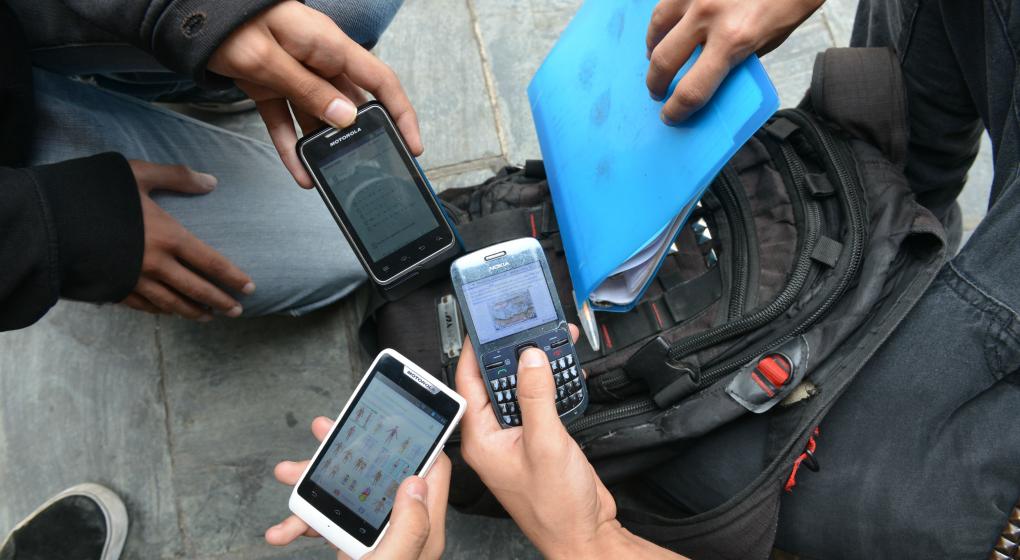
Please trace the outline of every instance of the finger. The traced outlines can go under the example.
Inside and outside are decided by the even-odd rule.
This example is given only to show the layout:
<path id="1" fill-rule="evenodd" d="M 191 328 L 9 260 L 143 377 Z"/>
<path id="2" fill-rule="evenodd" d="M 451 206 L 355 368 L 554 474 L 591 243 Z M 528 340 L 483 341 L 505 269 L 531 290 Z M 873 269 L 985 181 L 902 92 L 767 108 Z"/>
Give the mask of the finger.
<path id="1" fill-rule="evenodd" d="M 322 121 L 302 111 L 297 111 L 293 114 L 304 135 L 308 134 L 323 127 Z"/>
<path id="2" fill-rule="evenodd" d="M 281 483 L 290 486 L 294 486 L 298 481 L 308 465 L 309 460 L 295 462 L 293 461 L 282 461 L 275 466 L 273 473 L 275 478 Z"/>
<path id="3" fill-rule="evenodd" d="M 672 95 L 666 102 L 662 112 L 662 120 L 668 124 L 675 124 L 685 120 L 708 102 L 728 73 L 731 67 L 729 58 L 723 51 L 723 47 L 714 47 L 712 43 L 708 43 L 695 63 L 679 82 Z"/>
<path id="4" fill-rule="evenodd" d="M 572 342 L 576 343 L 579 337 L 579 330 L 577 326 L 571 323 L 568 323 L 568 329 L 570 333 Z"/>
<path id="5" fill-rule="evenodd" d="M 455 375 L 455 384 L 457 391 L 466 400 L 467 404 L 461 426 L 465 439 L 483 437 L 487 434 L 500 431 L 500 427 L 491 406 L 488 394 L 470 340 L 466 338 L 461 353 Z"/>
<path id="6" fill-rule="evenodd" d="M 398 488 L 394 501 L 394 505 L 389 529 L 374 552 L 373 557 L 390 560 L 419 558 L 425 546 L 430 533 L 430 520 L 426 502 L 429 489 L 425 481 L 418 476 L 410 476 Z"/>
<path id="7" fill-rule="evenodd" d="M 312 72 L 281 47 L 277 45 L 268 50 L 262 72 L 255 78 L 256 83 L 281 91 L 295 109 L 315 116 L 321 120 L 336 128 L 343 128 L 352 125 L 356 116 L 356 107 L 327 80 Z"/>
<path id="8" fill-rule="evenodd" d="M 429 514 L 430 524 L 430 533 L 425 546 L 420 556 L 423 559 L 433 559 L 440 558 L 445 547 L 445 522 L 452 466 L 451 461 L 445 453 L 441 453 L 425 478 L 428 488 L 426 503 Z"/>
<path id="9" fill-rule="evenodd" d="M 268 544 L 275 546 L 284 546 L 289 544 L 310 530 L 308 525 L 297 516 L 291 515 L 280 523 L 266 530 L 265 535 L 265 539 Z"/>
<path id="10" fill-rule="evenodd" d="M 136 293 L 131 293 L 121 303 L 139 311 L 156 314 L 163 314 L 164 312 L 153 304 L 143 297 Z"/>
<path id="11" fill-rule="evenodd" d="M 282 98 L 275 98 L 256 102 L 256 107 L 266 127 L 272 141 L 285 166 L 298 184 L 304 188 L 311 188 L 313 184 L 312 179 L 302 164 L 296 152 L 297 137 L 292 116 L 286 100 Z"/>
<path id="12" fill-rule="evenodd" d="M 653 11 L 646 37 L 646 45 L 649 58 L 651 53 L 672 28 L 681 20 L 689 4 L 689 0 L 661 0 Z"/>
<path id="13" fill-rule="evenodd" d="M 205 194 L 214 190 L 218 182 L 216 178 L 212 175 L 195 171 L 184 165 L 167 165 L 148 162 L 139 162 L 145 165 L 131 166 L 139 186 L 144 185 L 143 189 L 145 193 L 154 190 L 164 190 L 188 194 Z"/>
<path id="14" fill-rule="evenodd" d="M 193 301 L 220 311 L 227 317 L 236 318 L 242 314 L 243 308 L 236 300 L 206 280 L 175 261 L 166 263 L 158 272 L 158 278 L 177 292 L 189 298 Z"/>
<path id="15" fill-rule="evenodd" d="M 363 49 L 358 49 L 352 53 L 351 59 L 348 63 L 347 75 L 351 82 L 373 94 L 386 108 L 397 125 L 410 151 L 416 156 L 423 154 L 423 147 L 417 115 L 395 72 L 369 52 Z"/>
<path id="16" fill-rule="evenodd" d="M 441 453 L 425 477 L 428 487 L 428 496 L 427 503 L 431 520 L 436 521 L 444 520 L 451 477 L 452 464 L 449 458 L 445 453 Z"/>
<path id="17" fill-rule="evenodd" d="M 423 151 L 416 114 L 395 73 L 385 64 L 347 36 L 329 18 L 321 17 L 318 26 L 297 37 L 285 29 L 273 29 L 274 22 L 270 22 L 270 29 L 278 36 L 286 36 L 289 40 L 285 50 L 301 61 L 298 66 L 304 65 L 315 70 L 319 75 L 332 77 L 345 76 L 353 84 L 369 92 L 384 105 L 396 123 L 413 155 L 420 155 Z M 314 115 L 320 115 L 315 108 L 310 108 L 298 101 L 297 108 Z M 337 126 L 332 120 L 323 119 L 332 125 Z M 287 95 L 292 102 L 296 101 L 294 97 Z"/>
<path id="18" fill-rule="evenodd" d="M 135 290 L 163 311 L 200 322 L 209 322 L 213 317 L 208 310 L 199 307 L 193 303 L 186 300 L 158 281 L 143 277 L 141 277 Z"/>
<path id="19" fill-rule="evenodd" d="M 345 75 L 341 75 L 334 77 L 331 81 L 338 90 L 349 98 L 355 105 L 360 106 L 364 104 L 368 101 L 368 97 L 365 91 L 354 83 Z"/>
<path id="20" fill-rule="evenodd" d="M 555 404 L 555 385 L 551 368 L 547 356 L 541 349 L 529 348 L 520 355 L 518 366 L 518 404 L 521 410 L 524 444 L 526 448 L 541 439 L 557 426 L 562 426 Z"/>
<path id="21" fill-rule="evenodd" d="M 197 272 L 233 291 L 248 295 L 254 292 L 255 285 L 249 276 L 220 253 L 216 251 L 189 232 L 185 231 L 177 250 L 177 256 Z"/>
<path id="22" fill-rule="evenodd" d="M 704 36 L 700 33 L 696 33 L 691 18 L 684 18 L 668 32 L 666 36 L 654 49 L 649 58 L 649 69 L 646 78 L 646 84 L 652 97 L 658 100 L 664 99 L 668 89 L 680 69 L 692 55 L 698 44 L 702 42 Z"/>
<path id="23" fill-rule="evenodd" d="M 319 416 L 313 420 L 311 427 L 312 433 L 317 440 L 321 442 L 328 434 L 334 423 L 330 418 Z"/>

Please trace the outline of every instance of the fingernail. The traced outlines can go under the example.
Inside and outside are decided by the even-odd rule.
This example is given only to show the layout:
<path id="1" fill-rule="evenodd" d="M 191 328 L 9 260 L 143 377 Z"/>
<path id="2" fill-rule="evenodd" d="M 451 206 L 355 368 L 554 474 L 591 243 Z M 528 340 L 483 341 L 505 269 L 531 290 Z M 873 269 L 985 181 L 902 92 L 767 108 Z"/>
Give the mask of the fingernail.
<path id="1" fill-rule="evenodd" d="M 232 318 L 237 318 L 242 314 L 243 310 L 241 305 L 236 305 L 230 309 L 226 313 L 225 311 L 225 316 Z"/>
<path id="2" fill-rule="evenodd" d="M 655 101 L 661 101 L 665 98 L 663 96 L 659 96 L 659 95 L 653 92 L 649 91 L 650 97 Z"/>
<path id="3" fill-rule="evenodd" d="M 202 323 L 206 323 L 212 321 L 213 317 L 211 315 L 205 314 L 207 315 L 203 315 L 198 318 L 198 321 Z"/>
<path id="4" fill-rule="evenodd" d="M 337 98 L 330 102 L 323 115 L 323 120 L 335 128 L 342 128 L 350 125 L 354 120 L 356 113 L 356 108 L 350 102 Z"/>
<path id="5" fill-rule="evenodd" d="M 198 175 L 201 185 L 208 190 L 212 190 L 216 187 L 218 183 L 218 179 L 214 176 L 210 174 L 202 173 L 198 173 Z"/>
<path id="6" fill-rule="evenodd" d="M 421 479 L 416 477 L 416 480 L 409 484 L 408 485 L 406 491 L 409 496 L 425 504 L 425 501 L 427 488 L 425 484 Z"/>
<path id="7" fill-rule="evenodd" d="M 665 113 L 661 113 L 660 116 L 662 122 L 668 126 L 674 126 L 678 123 L 669 118 Z"/>
<path id="8" fill-rule="evenodd" d="M 548 359 L 545 353 L 536 348 L 530 348 L 521 354 L 520 366 L 530 368 L 541 367 L 548 364 Z"/>
<path id="9" fill-rule="evenodd" d="M 242 293 L 246 295 L 251 295 L 255 291 L 256 287 L 254 283 L 250 282 L 246 283 L 241 290 Z"/>

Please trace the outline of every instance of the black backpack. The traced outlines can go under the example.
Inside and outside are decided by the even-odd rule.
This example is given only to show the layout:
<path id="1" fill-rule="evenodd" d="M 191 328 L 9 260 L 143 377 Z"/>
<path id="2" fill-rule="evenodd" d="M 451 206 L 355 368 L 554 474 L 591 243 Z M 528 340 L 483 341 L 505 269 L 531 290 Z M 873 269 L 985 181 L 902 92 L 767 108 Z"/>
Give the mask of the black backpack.
<path id="1" fill-rule="evenodd" d="M 898 60 L 886 49 L 833 49 L 818 56 L 811 92 L 799 108 L 780 111 L 734 156 L 703 197 L 644 299 L 631 312 L 597 314 L 602 350 L 594 352 L 582 335 L 576 347 L 586 370 L 592 402 L 586 414 L 568 427 L 616 498 L 621 522 L 633 532 L 689 556 L 721 558 L 767 558 L 774 542 L 781 491 L 792 486 L 799 467 L 817 468 L 812 452 L 816 427 L 865 362 L 912 306 L 945 262 L 947 247 L 943 225 L 916 201 L 902 172 L 906 149 L 906 115 Z M 683 518 L 665 509 L 631 481 L 642 472 L 680 456 L 698 438 L 749 413 L 769 417 L 767 466 L 751 484 L 713 509 Z M 531 162 L 524 168 L 508 167 L 478 187 L 448 190 L 440 195 L 468 250 L 529 234 L 539 239 L 546 251 L 568 319 L 577 323 L 568 272 L 541 163 Z M 395 303 L 373 302 L 360 333 L 369 352 L 391 346 L 452 384 L 460 342 L 449 279 L 444 278 Z M 501 508 L 460 458 L 455 440 L 446 447 L 455 465 L 450 502 L 463 512 L 502 515 Z"/>

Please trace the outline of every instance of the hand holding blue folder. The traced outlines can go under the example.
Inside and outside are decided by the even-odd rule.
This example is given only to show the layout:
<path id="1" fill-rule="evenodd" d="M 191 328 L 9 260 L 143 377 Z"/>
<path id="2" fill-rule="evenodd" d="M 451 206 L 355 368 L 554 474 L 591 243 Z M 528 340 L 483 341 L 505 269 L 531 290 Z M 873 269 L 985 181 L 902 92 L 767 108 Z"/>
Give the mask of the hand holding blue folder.
<path id="1" fill-rule="evenodd" d="M 634 308 L 650 284 L 697 200 L 732 155 L 778 108 L 778 96 L 758 58 L 753 56 L 732 70 L 708 104 L 685 123 L 671 127 L 660 122 L 661 102 L 652 100 L 645 85 L 647 66 L 645 35 L 656 0 L 586 0 L 534 76 L 528 91 L 578 308 L 590 342 L 597 350 L 599 342 L 590 310 L 623 312 Z M 699 49 L 677 75 L 678 80 L 696 59 Z"/>

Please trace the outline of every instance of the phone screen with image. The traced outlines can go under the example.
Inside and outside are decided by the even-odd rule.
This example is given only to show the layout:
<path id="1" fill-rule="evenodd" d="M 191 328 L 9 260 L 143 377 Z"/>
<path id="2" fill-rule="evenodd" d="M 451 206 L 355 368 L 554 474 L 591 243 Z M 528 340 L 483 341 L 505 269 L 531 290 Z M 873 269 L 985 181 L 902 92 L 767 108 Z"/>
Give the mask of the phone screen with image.
<path id="1" fill-rule="evenodd" d="M 479 343 L 484 344 L 548 323 L 559 321 L 540 263 L 532 262 L 479 280 L 464 284 L 462 288 Z"/>
<path id="2" fill-rule="evenodd" d="M 321 455 L 322 459 L 310 473 L 311 480 L 374 527 L 379 529 L 389 512 L 398 487 L 424 459 L 448 421 L 384 376 L 376 376 L 369 384 L 352 412 L 338 429 L 337 435 Z"/>

